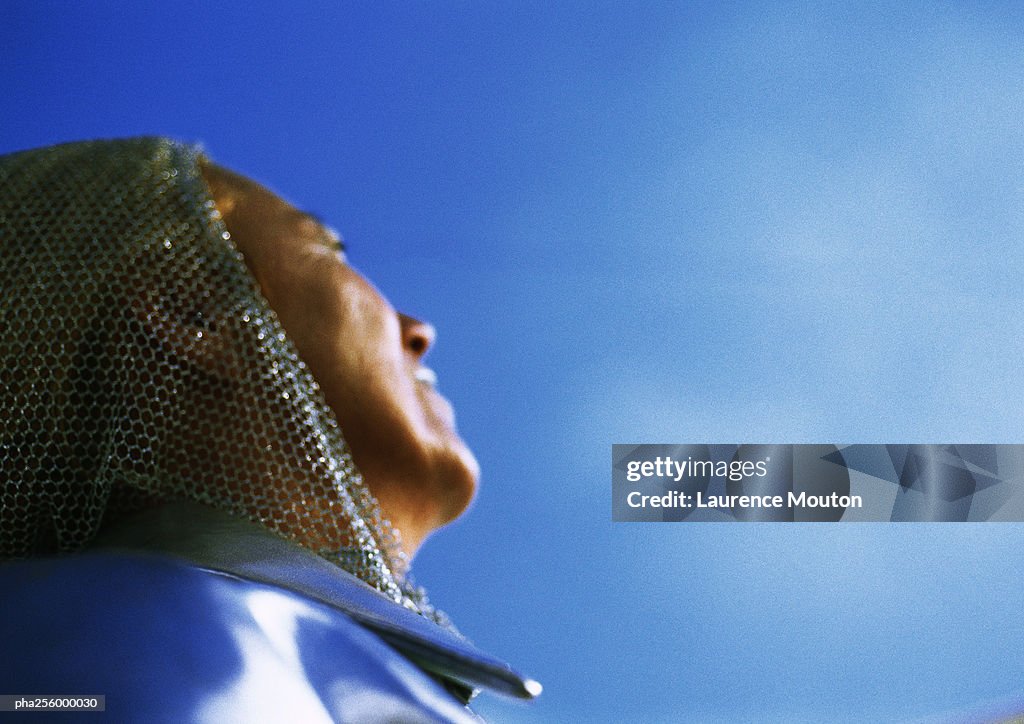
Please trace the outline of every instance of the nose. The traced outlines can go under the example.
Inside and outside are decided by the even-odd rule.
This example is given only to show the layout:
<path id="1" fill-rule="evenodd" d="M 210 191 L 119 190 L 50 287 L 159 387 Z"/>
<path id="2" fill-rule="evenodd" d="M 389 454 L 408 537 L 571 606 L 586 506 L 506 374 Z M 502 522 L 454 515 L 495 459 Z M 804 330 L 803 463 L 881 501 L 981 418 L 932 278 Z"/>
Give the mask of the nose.
<path id="1" fill-rule="evenodd" d="M 423 357 L 433 345 L 436 338 L 436 329 L 430 324 L 404 314 L 399 313 L 403 347 L 418 357 Z"/>

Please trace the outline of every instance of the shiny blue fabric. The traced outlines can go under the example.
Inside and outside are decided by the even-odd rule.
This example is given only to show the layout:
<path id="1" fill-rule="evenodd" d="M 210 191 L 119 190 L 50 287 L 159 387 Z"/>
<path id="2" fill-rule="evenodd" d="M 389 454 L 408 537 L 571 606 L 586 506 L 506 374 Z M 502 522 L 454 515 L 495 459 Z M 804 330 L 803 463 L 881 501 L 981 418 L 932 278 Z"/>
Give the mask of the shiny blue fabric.
<path id="1" fill-rule="evenodd" d="M 24 714 L 24 721 L 274 722 L 478 721 L 436 681 L 339 610 L 283 588 L 201 568 L 175 558 L 145 553 L 97 552 L 63 558 L 34 560 L 0 567 L 0 694 L 105 694 L 106 714 Z"/>

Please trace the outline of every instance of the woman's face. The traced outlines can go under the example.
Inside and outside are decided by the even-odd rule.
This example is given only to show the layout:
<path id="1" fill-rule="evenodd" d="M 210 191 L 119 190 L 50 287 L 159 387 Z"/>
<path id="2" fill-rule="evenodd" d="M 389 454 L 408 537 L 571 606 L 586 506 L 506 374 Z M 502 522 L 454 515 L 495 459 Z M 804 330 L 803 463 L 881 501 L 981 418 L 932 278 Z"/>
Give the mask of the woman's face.
<path id="1" fill-rule="evenodd" d="M 209 163 L 202 170 L 228 229 L 272 308 L 322 389 L 341 426 L 355 462 L 385 515 L 402 534 L 403 544 L 410 557 L 428 532 L 453 519 L 466 508 L 475 491 L 478 475 L 477 461 L 457 433 L 451 404 L 434 389 L 432 372 L 421 362 L 436 336 L 432 326 L 395 311 L 375 287 L 346 262 L 336 237 L 320 223 L 249 179 Z"/>

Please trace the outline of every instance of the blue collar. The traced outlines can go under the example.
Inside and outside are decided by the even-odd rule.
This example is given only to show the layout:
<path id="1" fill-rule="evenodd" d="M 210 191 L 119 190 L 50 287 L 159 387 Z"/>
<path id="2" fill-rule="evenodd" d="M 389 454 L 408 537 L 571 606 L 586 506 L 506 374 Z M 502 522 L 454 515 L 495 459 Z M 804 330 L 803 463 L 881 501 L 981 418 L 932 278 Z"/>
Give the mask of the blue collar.
<path id="1" fill-rule="evenodd" d="M 539 683 L 516 672 L 506 663 L 481 651 L 461 636 L 396 603 L 351 574 L 307 550 L 251 522 L 199 504 L 181 502 L 146 511 L 101 534 L 94 547 L 152 552 L 184 559 L 201 568 L 247 580 L 282 587 L 339 610 L 376 634 L 427 672 L 469 691 L 482 688 L 523 699 L 535 698 L 542 690 Z"/>

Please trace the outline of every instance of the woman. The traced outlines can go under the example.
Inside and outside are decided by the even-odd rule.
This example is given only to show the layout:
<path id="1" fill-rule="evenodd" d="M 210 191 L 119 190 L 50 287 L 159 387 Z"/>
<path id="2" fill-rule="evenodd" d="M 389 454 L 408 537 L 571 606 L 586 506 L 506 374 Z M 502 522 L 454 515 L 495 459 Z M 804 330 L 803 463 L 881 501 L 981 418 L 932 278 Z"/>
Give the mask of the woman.
<path id="1" fill-rule="evenodd" d="M 478 467 L 422 359 L 435 336 L 430 326 L 394 311 L 370 283 L 345 263 L 335 234 L 256 183 L 206 161 L 196 149 L 163 139 L 75 143 L 0 158 L 0 330 L 0 486 L 0 553 L 12 559 L 91 548 L 99 552 L 6 567 L 4 613 L 24 658 L 0 676 L 13 689 L 107 694 L 108 707 L 142 719 L 158 714 L 172 720 L 262 716 L 282 701 L 333 720 L 456 720 L 469 716 L 456 699 L 479 685 L 529 697 L 538 687 L 426 618 L 445 624 L 407 580 L 408 562 L 425 536 L 464 510 L 474 492 Z M 173 650 L 172 664 L 149 679 L 160 645 Z M 351 621 L 366 625 L 422 668 L 416 669 Z M 171 594 L 156 597 L 140 590 L 138 580 Z M 41 604 L 55 596 L 71 599 L 57 610 Z M 111 610 L 132 626 L 112 625 Z M 181 619 L 168 628 L 168 611 Z"/>

